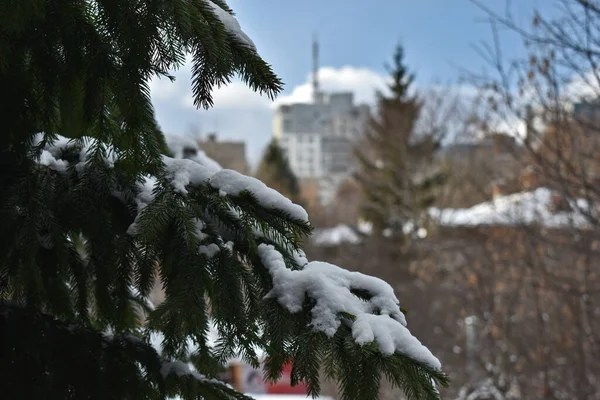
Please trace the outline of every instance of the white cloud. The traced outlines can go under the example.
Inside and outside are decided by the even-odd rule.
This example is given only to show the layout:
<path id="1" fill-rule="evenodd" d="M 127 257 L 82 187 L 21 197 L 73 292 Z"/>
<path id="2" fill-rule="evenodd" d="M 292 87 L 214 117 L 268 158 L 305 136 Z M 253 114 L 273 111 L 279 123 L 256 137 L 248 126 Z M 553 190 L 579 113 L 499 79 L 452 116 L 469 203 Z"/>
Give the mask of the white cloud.
<path id="1" fill-rule="evenodd" d="M 179 102 L 180 106 L 196 109 L 193 103 L 193 97 L 191 88 L 192 82 L 191 61 L 191 57 L 188 56 L 184 65 L 178 70 L 170 73 L 175 77 L 175 81 L 171 82 L 168 78 L 155 78 L 151 80 L 150 85 L 152 96 L 155 103 L 163 101 L 172 101 Z M 221 108 L 236 108 L 240 107 L 249 108 L 267 108 L 271 102 L 266 96 L 262 96 L 248 88 L 244 83 L 238 80 L 235 80 L 227 85 L 215 88 L 212 94 L 215 106 Z"/>
<path id="2" fill-rule="evenodd" d="M 162 77 L 164 78 L 155 78 L 151 80 L 149 84 L 152 95 L 154 101 L 168 100 L 172 99 L 178 95 L 178 87 L 177 83 L 173 82 L 172 83 L 170 79 Z"/>
<path id="3" fill-rule="evenodd" d="M 565 85 L 564 94 L 568 101 L 575 101 L 596 99 L 596 98 L 600 97 L 600 71 L 595 71 L 591 70 L 587 72 L 579 74 L 574 74 L 570 81 Z"/>
<path id="4" fill-rule="evenodd" d="M 213 99 L 215 107 L 224 108 L 237 108 L 254 109 L 259 108 L 266 109 L 273 102 L 266 96 L 253 91 L 240 81 L 234 81 L 229 84 L 215 89 L 213 93 Z M 188 89 L 188 91 L 181 101 L 183 106 L 195 109 L 196 108 L 193 103 L 193 98 L 192 91 Z"/>
<path id="5" fill-rule="evenodd" d="M 211 110 L 195 109 L 191 88 L 191 69 L 189 60 L 182 68 L 172 73 L 177 80 L 173 82 L 166 78 L 154 79 L 149 83 L 158 122 L 165 133 L 188 134 L 191 126 L 197 126 L 204 133 L 217 129 L 219 138 L 231 140 L 241 140 L 246 141 L 249 161 L 254 164 L 258 161 L 262 151 L 272 136 L 272 114 L 275 107 L 283 103 L 310 101 L 312 94 L 310 75 L 303 84 L 289 89 L 274 102 L 246 87 L 243 82 L 236 80 L 230 84 L 217 89 L 213 92 L 214 106 Z M 363 68 L 346 67 L 340 68 L 324 67 L 319 70 L 320 86 L 323 91 L 350 91 L 354 93 L 356 102 L 374 103 L 376 89 L 385 89 L 385 78 L 376 72 Z"/>
<path id="6" fill-rule="evenodd" d="M 352 91 L 355 96 L 355 101 L 359 103 L 373 103 L 375 99 L 375 90 L 384 90 L 386 85 L 386 78 L 378 73 L 369 69 L 347 66 L 342 68 L 324 67 L 320 68 L 318 72 L 320 89 L 325 92 L 342 91 Z M 274 107 L 280 104 L 301 103 L 307 103 L 311 101 L 312 95 L 312 73 L 307 78 L 306 82 L 294 88 L 290 94 L 281 96 L 275 102 Z"/>

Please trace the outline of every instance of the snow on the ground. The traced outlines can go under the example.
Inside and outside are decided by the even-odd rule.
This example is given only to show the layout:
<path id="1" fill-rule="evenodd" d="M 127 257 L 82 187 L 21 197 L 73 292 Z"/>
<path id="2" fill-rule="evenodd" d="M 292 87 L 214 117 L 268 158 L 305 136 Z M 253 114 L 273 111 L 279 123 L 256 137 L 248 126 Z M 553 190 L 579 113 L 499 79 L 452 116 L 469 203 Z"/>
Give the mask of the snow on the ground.
<path id="1" fill-rule="evenodd" d="M 373 228 L 373 224 L 369 221 L 364 221 L 360 220 L 357 226 L 357 230 L 362 233 L 366 235 L 368 235 L 372 234 Z"/>
<path id="2" fill-rule="evenodd" d="M 570 226 L 582 228 L 587 225 L 586 217 L 576 210 L 586 208 L 585 202 L 581 199 L 571 202 L 573 211 L 569 212 L 559 212 L 553 213 L 550 208 L 553 194 L 550 189 L 542 187 L 530 192 L 522 192 L 499 197 L 493 200 L 476 205 L 470 208 L 460 209 L 440 209 L 434 208 L 430 209 L 430 214 L 440 225 L 447 226 L 510 225 L 524 225 L 538 223 L 549 228 L 556 228 Z"/>
<path id="3" fill-rule="evenodd" d="M 353 337 L 357 344 L 363 345 L 375 341 L 381 353 L 387 355 L 399 353 L 426 364 L 436 369 L 442 369 L 438 359 L 410 333 L 406 326 L 406 320 L 391 286 L 382 280 L 356 272 L 351 272 L 325 262 L 308 262 L 301 271 L 288 269 L 283 257 L 273 246 L 262 244 L 258 248 L 261 259 L 273 278 L 273 287 L 266 298 L 276 298 L 280 304 L 292 313 L 301 312 L 306 294 L 316 302 L 312 310 L 312 328 L 333 337 L 343 321 L 351 324 Z M 369 294 L 370 299 L 361 299 L 355 294 L 358 289 Z M 344 317 L 343 314 L 350 314 L 354 320 Z"/>
<path id="4" fill-rule="evenodd" d="M 309 399 L 313 399 L 311 396 L 296 395 L 274 394 L 247 394 L 245 395 L 257 400 L 294 400 Z M 320 396 L 315 398 L 315 400 L 333 400 L 333 398 L 326 396 Z"/>
<path id="5" fill-rule="evenodd" d="M 515 380 L 507 385 L 505 381 L 500 387 L 490 378 L 487 378 L 474 384 L 469 384 L 462 387 L 459 392 L 455 400 L 477 400 L 481 399 L 500 400 L 520 399 L 521 397 L 519 388 Z"/>
<path id="6" fill-rule="evenodd" d="M 311 396 L 296 395 L 274 394 L 244 394 L 247 396 L 256 400 L 333 400 L 333 398 L 328 396 L 319 396 L 314 398 Z M 183 400 L 180 396 L 172 399 L 175 400 Z"/>
<path id="7" fill-rule="evenodd" d="M 320 246 L 334 246 L 346 243 L 353 244 L 360 243 L 361 239 L 354 229 L 349 226 L 344 224 L 341 224 L 332 228 L 327 228 L 315 229 L 311 239 L 313 244 Z"/>

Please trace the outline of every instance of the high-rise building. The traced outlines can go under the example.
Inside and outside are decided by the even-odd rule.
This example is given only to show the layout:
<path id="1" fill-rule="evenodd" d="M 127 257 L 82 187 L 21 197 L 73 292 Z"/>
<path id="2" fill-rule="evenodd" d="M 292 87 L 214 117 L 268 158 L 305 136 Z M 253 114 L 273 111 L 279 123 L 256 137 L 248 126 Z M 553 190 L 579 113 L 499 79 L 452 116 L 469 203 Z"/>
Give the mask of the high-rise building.
<path id="1" fill-rule="evenodd" d="M 369 106 L 354 104 L 354 95 L 350 92 L 326 93 L 319 90 L 317 70 L 318 47 L 316 41 L 313 44 L 313 103 L 299 103 L 279 106 L 274 115 L 273 124 L 274 135 L 287 158 L 291 168 L 299 180 L 319 181 L 319 201 L 323 206 L 331 203 L 340 184 L 352 174 L 354 166 L 353 151 L 356 141 L 360 136 L 369 113 Z"/>

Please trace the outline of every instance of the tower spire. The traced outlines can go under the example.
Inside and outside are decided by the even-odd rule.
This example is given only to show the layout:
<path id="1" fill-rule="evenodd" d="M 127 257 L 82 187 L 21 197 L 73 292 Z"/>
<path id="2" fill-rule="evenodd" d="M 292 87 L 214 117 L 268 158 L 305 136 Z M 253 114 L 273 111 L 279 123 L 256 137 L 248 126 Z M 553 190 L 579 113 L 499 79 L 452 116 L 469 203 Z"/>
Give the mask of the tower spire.
<path id="1" fill-rule="evenodd" d="M 316 34 L 313 32 L 312 49 L 312 63 L 313 71 L 312 78 L 313 100 L 314 104 L 320 103 L 319 87 L 318 74 L 318 70 L 319 66 L 318 64 L 319 48 Z"/>

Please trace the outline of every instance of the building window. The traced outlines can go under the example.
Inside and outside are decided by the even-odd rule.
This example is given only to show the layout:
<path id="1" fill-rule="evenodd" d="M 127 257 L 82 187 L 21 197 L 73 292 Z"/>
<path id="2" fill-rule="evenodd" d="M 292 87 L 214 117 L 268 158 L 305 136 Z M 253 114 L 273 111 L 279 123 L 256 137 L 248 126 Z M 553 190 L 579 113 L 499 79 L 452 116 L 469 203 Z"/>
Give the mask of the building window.
<path id="1" fill-rule="evenodd" d="M 289 119 L 284 119 L 283 122 L 283 130 L 286 131 L 291 131 L 292 127 L 292 121 Z"/>

